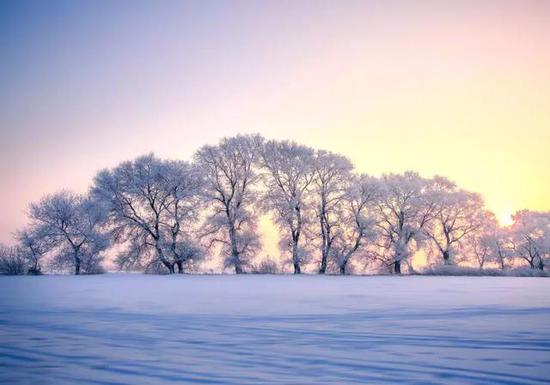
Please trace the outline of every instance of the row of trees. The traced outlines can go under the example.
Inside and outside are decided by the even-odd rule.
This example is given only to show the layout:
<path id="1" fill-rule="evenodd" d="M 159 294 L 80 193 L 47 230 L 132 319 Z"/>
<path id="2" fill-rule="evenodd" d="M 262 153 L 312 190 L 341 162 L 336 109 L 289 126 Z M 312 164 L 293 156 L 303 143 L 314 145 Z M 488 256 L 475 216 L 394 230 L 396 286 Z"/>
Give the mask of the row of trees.
<path id="1" fill-rule="evenodd" d="M 411 271 L 411 256 L 423 251 L 431 262 L 447 265 L 459 264 L 496 265 L 504 270 L 523 262 L 533 269 L 544 270 L 550 254 L 550 212 L 521 211 L 515 214 L 513 226 L 500 228 L 492 212 L 486 210 L 480 195 L 459 188 L 444 177 L 424 178 L 413 172 L 383 175 L 379 178 L 355 173 L 353 165 L 346 157 L 287 141 L 267 141 L 260 136 L 240 135 L 198 149 L 192 162 L 159 159 L 153 155 L 147 155 L 98 172 L 86 196 L 62 191 L 29 206 L 29 226 L 16 233 L 17 246 L 0 248 L 0 267 L 3 271 L 38 273 L 44 260 L 55 270 L 70 269 L 76 274 L 99 272 L 104 255 L 116 253 L 116 262 L 121 269 L 174 272 L 190 270 L 208 255 L 220 254 L 224 259 L 224 267 L 238 273 L 254 270 L 254 261 L 262 247 L 258 226 L 260 215 L 270 215 L 279 231 L 281 259 L 262 262 L 260 270 L 274 270 L 287 265 L 298 275 L 306 266 L 313 267 L 320 273 L 332 272 L 349 273 L 358 265 L 400 274 L 406 268 Z"/>

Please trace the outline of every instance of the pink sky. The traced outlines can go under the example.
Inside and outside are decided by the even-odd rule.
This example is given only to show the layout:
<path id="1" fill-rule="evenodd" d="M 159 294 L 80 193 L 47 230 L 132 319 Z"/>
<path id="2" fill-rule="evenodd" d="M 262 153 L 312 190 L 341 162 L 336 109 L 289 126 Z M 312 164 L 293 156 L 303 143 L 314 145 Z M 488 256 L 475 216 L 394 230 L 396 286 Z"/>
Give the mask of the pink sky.
<path id="1" fill-rule="evenodd" d="M 199 146 L 236 133 L 257 132 L 269 138 L 286 138 L 349 155 L 360 171 L 376 174 L 414 169 L 427 176 L 438 174 L 447 176 L 466 188 L 482 193 L 488 205 L 502 219 L 519 208 L 550 210 L 550 159 L 547 153 L 550 142 L 550 2 L 544 1 L 389 1 L 331 2 L 309 1 L 237 2 L 33 2 L 19 1 L 0 4 L 0 162 L 2 214 L 0 218 L 0 242 L 8 242 L 13 231 L 25 224 L 24 211 L 29 202 L 62 188 L 85 191 L 97 170 L 151 151 L 161 156 L 188 159 Z"/>

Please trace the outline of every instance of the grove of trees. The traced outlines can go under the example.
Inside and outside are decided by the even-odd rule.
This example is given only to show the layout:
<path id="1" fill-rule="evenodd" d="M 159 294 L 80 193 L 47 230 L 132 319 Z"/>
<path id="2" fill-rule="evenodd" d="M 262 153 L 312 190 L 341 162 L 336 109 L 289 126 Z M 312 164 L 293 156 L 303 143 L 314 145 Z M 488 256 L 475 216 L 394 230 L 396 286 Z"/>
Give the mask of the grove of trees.
<path id="1" fill-rule="evenodd" d="M 342 155 L 315 149 L 289 141 L 266 140 L 258 135 L 238 135 L 198 149 L 191 162 L 161 159 L 150 153 L 97 173 L 87 194 L 77 194 L 65 190 L 46 196 L 28 207 L 28 226 L 14 233 L 14 246 L 0 245 L 0 274 L 40 274 L 46 272 L 70 272 L 78 275 L 103 272 L 104 259 L 112 260 L 119 269 L 157 273 L 206 272 L 217 260 L 222 261 L 220 271 L 269 273 L 292 272 L 347 274 L 368 272 L 400 274 L 416 272 L 413 260 L 416 255 L 423 255 L 429 266 L 450 266 L 507 271 L 522 268 L 543 272 L 550 262 L 550 212 L 520 211 L 513 215 L 513 225 L 500 227 L 494 214 L 487 210 L 479 194 L 461 189 L 453 182 L 443 177 L 426 178 L 411 170 L 401 174 L 385 174 L 379 177 L 355 173 L 353 163 Z M 268 216 L 278 231 L 280 256 L 268 259 L 262 255 L 262 235 L 259 229 L 260 218 Z"/>

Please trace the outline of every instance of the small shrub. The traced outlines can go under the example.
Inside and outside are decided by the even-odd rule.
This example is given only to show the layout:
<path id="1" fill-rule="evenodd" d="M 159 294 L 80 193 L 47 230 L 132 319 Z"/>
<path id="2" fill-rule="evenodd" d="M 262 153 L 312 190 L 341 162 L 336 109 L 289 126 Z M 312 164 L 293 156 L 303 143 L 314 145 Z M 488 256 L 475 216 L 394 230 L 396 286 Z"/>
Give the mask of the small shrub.
<path id="1" fill-rule="evenodd" d="M 258 264 L 253 266 L 251 273 L 256 274 L 276 274 L 280 273 L 280 268 L 277 262 L 271 259 L 265 259 Z"/>
<path id="2" fill-rule="evenodd" d="M 7 275 L 22 275 L 26 274 L 27 270 L 27 264 L 25 259 L 17 249 L 17 248 L 0 245 L 0 274 Z"/>
<path id="3" fill-rule="evenodd" d="M 518 268 L 512 269 L 506 272 L 506 275 L 510 276 L 525 277 L 549 277 L 550 273 L 547 271 L 543 271 L 538 269 L 534 269 L 526 267 L 520 267 L 522 268 Z"/>
<path id="4" fill-rule="evenodd" d="M 418 272 L 421 275 L 446 276 L 501 276 L 505 275 L 503 272 L 497 269 L 482 269 L 471 267 L 460 266 L 452 265 L 435 265 L 426 268 Z"/>

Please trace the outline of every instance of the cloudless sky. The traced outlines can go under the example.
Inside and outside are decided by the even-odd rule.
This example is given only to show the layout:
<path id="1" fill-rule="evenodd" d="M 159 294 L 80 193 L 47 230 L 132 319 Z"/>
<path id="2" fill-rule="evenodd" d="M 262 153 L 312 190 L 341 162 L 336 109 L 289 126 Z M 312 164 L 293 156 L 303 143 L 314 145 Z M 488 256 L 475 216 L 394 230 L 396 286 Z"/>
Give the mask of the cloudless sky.
<path id="1" fill-rule="evenodd" d="M 25 223 L 24 212 L 29 202 L 63 188 L 84 192 L 97 170 L 150 151 L 164 157 L 189 159 L 199 146 L 236 133 L 257 132 L 269 138 L 289 138 L 314 147 L 332 150 L 349 156 L 360 171 L 376 174 L 414 169 L 426 176 L 446 175 L 465 188 L 482 193 L 488 205 L 502 219 L 519 208 L 550 210 L 550 1 L 109 1 L 0 1 L 0 241 L 9 241 L 11 233 Z"/>

